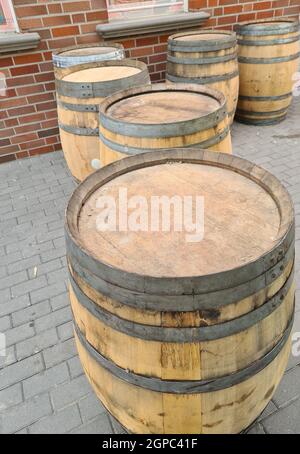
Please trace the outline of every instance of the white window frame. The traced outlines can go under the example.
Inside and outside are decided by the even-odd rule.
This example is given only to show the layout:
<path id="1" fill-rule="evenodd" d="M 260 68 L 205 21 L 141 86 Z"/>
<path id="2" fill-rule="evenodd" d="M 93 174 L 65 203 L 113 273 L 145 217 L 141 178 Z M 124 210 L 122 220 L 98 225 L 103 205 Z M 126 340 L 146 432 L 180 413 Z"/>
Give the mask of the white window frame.
<path id="1" fill-rule="evenodd" d="M 109 0 L 106 0 L 109 20 L 115 21 L 119 20 L 112 17 L 111 15 L 115 13 L 129 13 L 129 20 L 130 18 L 130 12 L 138 11 L 140 10 L 155 9 L 155 5 L 154 0 L 152 4 L 143 5 L 143 2 L 139 2 L 139 0 L 137 0 L 133 3 L 123 4 L 116 8 L 111 8 L 110 5 Z M 188 13 L 188 4 L 189 0 L 174 0 L 172 3 L 170 0 L 166 0 L 157 7 L 158 11 L 157 14 L 159 14 L 159 8 L 178 5 L 183 5 L 183 11 Z"/>
<path id="2" fill-rule="evenodd" d="M 1 9 L 3 10 L 4 16 L 8 21 L 8 23 L 6 24 L 0 24 L 0 31 L 1 33 L 5 33 L 20 32 L 12 1 L 13 0 L 0 0 Z"/>

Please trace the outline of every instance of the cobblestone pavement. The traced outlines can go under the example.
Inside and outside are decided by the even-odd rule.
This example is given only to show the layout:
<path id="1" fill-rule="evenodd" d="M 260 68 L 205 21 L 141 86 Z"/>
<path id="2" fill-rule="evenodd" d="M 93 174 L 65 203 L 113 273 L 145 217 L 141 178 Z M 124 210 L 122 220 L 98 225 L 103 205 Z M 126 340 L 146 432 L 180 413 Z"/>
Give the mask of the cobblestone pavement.
<path id="1" fill-rule="evenodd" d="M 64 211 L 67 200 L 74 187 L 66 167 L 62 154 L 59 152 L 0 165 L 0 331 L 6 334 L 8 356 L 0 358 L 2 368 L 0 372 L 0 396 L 1 428 L 3 433 L 69 433 L 108 434 L 120 430 L 110 418 L 95 396 L 84 375 L 77 356 L 73 340 L 71 318 L 66 285 L 67 278 L 63 224 Z M 296 248 L 298 253 L 296 278 L 299 298 L 300 284 L 299 268 L 300 261 L 300 98 L 296 98 L 286 121 L 280 125 L 262 128 L 235 124 L 233 128 L 233 140 L 235 153 L 254 161 L 274 173 L 288 188 L 294 200 L 298 223 Z M 249 433 L 300 433 L 300 357 L 292 357 L 284 378 L 273 400 Z M 294 331 L 300 332 L 300 305 L 298 301 Z"/>

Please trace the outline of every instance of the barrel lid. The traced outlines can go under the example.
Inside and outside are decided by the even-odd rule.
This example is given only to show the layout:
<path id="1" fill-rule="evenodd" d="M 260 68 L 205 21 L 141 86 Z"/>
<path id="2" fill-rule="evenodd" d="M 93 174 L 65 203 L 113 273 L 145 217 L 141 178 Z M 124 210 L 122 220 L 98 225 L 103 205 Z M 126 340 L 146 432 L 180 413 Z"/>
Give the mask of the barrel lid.
<path id="1" fill-rule="evenodd" d="M 134 137 L 168 137 L 196 133 L 202 130 L 214 127 L 227 116 L 226 99 L 221 92 L 196 84 L 163 84 L 146 85 L 118 92 L 107 98 L 100 106 L 100 113 L 101 125 L 111 131 Z"/>
<path id="2" fill-rule="evenodd" d="M 184 51 L 214 51 L 228 48 L 233 47 L 236 43 L 236 33 L 231 31 L 203 30 L 202 31 L 184 32 L 178 33 L 170 36 L 168 40 L 169 48 L 171 50 L 176 50 L 180 51 L 181 49 Z"/>
<path id="3" fill-rule="evenodd" d="M 122 45 L 118 43 L 98 43 L 96 44 L 87 44 L 72 46 L 60 49 L 53 52 L 53 56 L 59 55 L 65 57 L 81 56 L 105 54 L 115 51 L 117 49 L 123 49 Z"/>
<path id="4" fill-rule="evenodd" d="M 280 18 L 273 19 L 265 19 L 247 22 L 236 25 L 235 29 L 239 35 L 251 35 L 264 36 L 282 34 L 299 31 L 299 23 L 298 19 Z"/>
<path id="5" fill-rule="evenodd" d="M 245 160 L 225 154 L 193 149 L 179 149 L 150 152 L 118 161 L 98 171 L 86 179 L 74 192 L 67 208 L 66 223 L 68 256 L 102 279 L 118 286 L 145 293 L 190 295 L 229 288 L 250 281 L 266 272 L 282 259 L 293 241 L 294 215 L 291 201 L 287 192 L 278 180 L 266 171 Z M 167 212 L 165 222 L 170 218 L 171 228 L 164 231 L 152 221 L 157 213 L 153 196 L 165 197 L 168 202 L 175 196 L 179 206 L 186 210 L 183 222 L 174 229 L 174 214 L 169 218 Z M 116 219 L 105 232 L 101 219 L 108 223 L 108 212 L 102 212 L 107 203 L 116 205 Z M 192 213 L 193 223 L 198 215 L 197 236 L 188 213 Z M 127 213 L 129 225 L 124 217 L 119 217 L 123 209 Z M 188 211 L 188 203 L 192 204 L 192 212 Z M 141 231 L 133 231 L 141 224 Z M 204 203 L 204 213 L 201 207 Z"/>
<path id="6" fill-rule="evenodd" d="M 78 69 L 78 70 L 68 74 L 63 77 L 62 80 L 70 82 L 82 82 L 89 83 L 110 81 L 132 76 L 141 72 L 141 69 L 134 67 L 130 66 L 124 65 L 112 66 L 93 67 L 85 69 Z"/>

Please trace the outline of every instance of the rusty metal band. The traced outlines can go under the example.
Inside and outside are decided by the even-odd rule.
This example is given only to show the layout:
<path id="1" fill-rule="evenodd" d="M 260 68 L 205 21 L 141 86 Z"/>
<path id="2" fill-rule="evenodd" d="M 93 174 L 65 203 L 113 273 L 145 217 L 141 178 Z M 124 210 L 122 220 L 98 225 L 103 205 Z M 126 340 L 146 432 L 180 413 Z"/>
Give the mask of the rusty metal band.
<path id="1" fill-rule="evenodd" d="M 149 341 L 183 343 L 191 343 L 216 340 L 237 334 L 250 328 L 268 317 L 282 305 L 292 286 L 294 279 L 294 268 L 284 285 L 277 294 L 258 308 L 244 315 L 224 323 L 207 326 L 195 327 L 184 327 L 178 328 L 147 325 L 134 322 L 119 317 L 101 307 L 89 298 L 80 288 L 69 272 L 70 283 L 80 305 L 84 308 L 94 317 L 113 329 L 129 336 Z"/>
<path id="2" fill-rule="evenodd" d="M 293 317 L 289 322 L 287 327 L 280 341 L 264 356 L 247 367 L 235 373 L 226 376 L 204 380 L 192 380 L 188 381 L 168 380 L 163 380 L 159 378 L 146 376 L 134 373 L 128 370 L 123 369 L 99 353 L 86 339 L 75 322 L 74 323 L 76 335 L 82 346 L 95 361 L 115 377 L 129 384 L 155 392 L 175 394 L 193 394 L 213 392 L 233 387 L 256 375 L 263 370 L 274 361 L 286 345 L 289 339 L 293 324 Z"/>

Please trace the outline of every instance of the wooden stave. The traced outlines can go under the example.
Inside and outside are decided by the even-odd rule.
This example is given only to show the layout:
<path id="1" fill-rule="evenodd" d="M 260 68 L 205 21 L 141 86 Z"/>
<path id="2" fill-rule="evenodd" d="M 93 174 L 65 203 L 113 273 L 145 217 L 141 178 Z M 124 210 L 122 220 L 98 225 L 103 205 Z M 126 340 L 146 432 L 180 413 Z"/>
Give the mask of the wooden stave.
<path id="1" fill-rule="evenodd" d="M 286 91 L 268 96 L 263 92 L 260 91 L 260 96 L 251 96 L 243 91 L 243 84 L 242 82 L 244 71 L 247 72 L 247 65 L 256 65 L 258 74 L 262 70 L 264 65 L 274 65 L 273 74 L 278 74 L 283 64 L 290 62 L 294 62 L 294 69 L 290 69 L 291 76 L 297 70 L 300 54 L 300 47 L 291 53 L 288 52 L 289 46 L 298 43 L 300 34 L 299 23 L 297 19 L 283 19 L 279 19 L 254 21 L 242 23 L 236 27 L 238 38 L 239 49 L 240 87 L 240 97 L 238 103 L 236 118 L 239 122 L 254 125 L 272 125 L 280 123 L 285 119 L 292 100 L 292 93 Z M 282 47 L 284 51 L 282 56 L 278 57 L 268 57 L 259 59 L 247 56 L 243 56 L 244 51 L 253 47 L 253 49 L 266 47 L 266 55 L 268 55 L 269 49 Z M 247 27 L 257 23 L 261 24 L 260 29 L 248 29 Z M 264 27 L 264 22 L 275 22 L 274 27 Z M 280 21 L 284 22 L 282 28 L 278 28 L 277 23 Z M 252 100 L 248 99 L 246 104 L 243 98 L 252 98 Z M 282 97 L 285 97 L 286 103 L 282 102 Z M 292 87 L 292 77 L 290 77 L 291 82 L 289 89 Z"/>
<path id="2" fill-rule="evenodd" d="M 121 419 L 121 423 L 127 427 L 128 429 L 134 433 L 158 433 L 158 432 L 148 427 L 146 423 L 142 428 L 140 428 L 137 430 L 135 425 L 131 425 L 123 419 Z M 86 367 L 85 368 L 85 369 L 89 379 L 92 380 L 92 385 L 100 398 L 103 402 L 103 397 L 101 396 L 100 385 L 96 385 L 94 379 L 95 381 L 95 376 L 93 377 Z M 199 428 L 199 432 L 204 430 L 203 434 L 204 433 L 226 433 L 228 432 L 224 432 L 223 428 L 214 429 L 212 428 L 207 427 L 207 428 L 200 430 Z M 279 375 L 276 379 L 276 383 L 270 388 L 274 388 L 272 392 L 275 392 L 276 387 L 278 383 L 277 382 L 281 377 L 281 375 L 285 366 L 287 362 L 287 357 L 284 362 L 283 367 L 281 367 Z M 119 415 L 115 413 L 114 408 L 111 407 L 113 401 L 109 401 L 105 400 L 104 405 L 108 405 L 109 409 L 116 418 Z M 236 433 L 243 429 L 251 424 L 252 420 L 248 420 L 246 424 L 243 426 L 239 427 L 239 429 L 235 431 L 231 432 L 232 433 Z M 278 360 L 280 354 L 281 356 L 283 352 L 279 352 L 277 357 L 275 358 L 273 362 L 266 366 L 266 368 L 271 367 L 273 367 L 272 365 Z M 137 386 L 130 383 L 126 385 L 127 392 L 131 395 L 132 390 L 132 386 Z M 79 349 L 80 356 L 84 366 L 87 366 L 86 365 L 86 359 L 82 353 L 83 352 Z M 257 416 L 263 409 L 267 402 L 265 402 L 264 406 L 260 407 L 256 414 L 251 418 L 255 420 Z M 214 395 L 215 392 L 219 392 L 219 396 L 222 389 L 221 387 L 218 391 L 210 391 L 211 392 L 206 395 Z M 289 341 L 287 341 L 287 343 L 282 348 L 286 351 L 287 348 L 289 348 Z M 240 384 L 236 384 L 230 387 L 233 389 L 238 389 L 239 385 Z M 130 373 L 123 371 L 124 377 L 129 377 Z M 119 380 L 119 378 L 115 378 L 112 374 L 111 377 L 112 381 Z M 149 411 L 147 416 L 151 419 L 151 412 Z M 277 369 L 277 366 L 274 366 L 274 372 L 274 374 Z M 163 392 L 168 392 L 169 396 L 170 394 L 170 390 L 166 390 Z M 272 394 L 268 395 L 268 399 L 271 399 L 272 395 L 270 395 Z M 212 154 L 210 153 L 204 152 L 208 156 Z M 266 373 L 264 368 L 262 373 Z M 157 393 L 157 389 L 156 391 L 152 391 L 152 392 Z M 76 336 L 77 338 L 77 343 L 78 341 L 78 336 Z M 199 388 L 197 388 L 198 393 L 199 392 Z M 177 428 L 176 428 L 175 430 L 181 430 Z M 194 382 L 192 386 L 196 385 L 195 384 Z M 184 411 L 188 411 L 188 407 L 187 409 Z M 229 158 L 224 158 L 225 160 Z M 179 391 L 181 390 L 177 390 L 177 392 Z M 230 413 L 229 411 L 229 415 L 230 417 Z M 168 433 L 170 433 L 169 430 Z"/>
<path id="3" fill-rule="evenodd" d="M 228 126 L 226 101 L 223 94 L 207 87 L 200 87 L 196 84 L 192 85 L 188 85 L 176 84 L 172 85 L 164 84 L 157 84 L 150 86 L 142 86 L 117 93 L 109 97 L 101 104 L 100 111 L 100 138 L 103 155 L 109 154 L 108 159 L 104 155 L 103 164 L 105 165 L 109 164 L 113 160 L 153 150 L 159 151 L 163 148 L 197 147 L 198 146 L 206 147 L 213 150 L 231 153 L 231 142 L 230 131 Z M 220 104 L 219 109 L 205 116 L 189 120 L 170 123 L 153 124 L 131 123 L 116 119 L 106 113 L 110 106 L 119 101 L 135 95 L 168 91 L 184 91 L 205 94 L 217 100 Z M 109 134 L 116 134 L 126 139 L 126 146 L 122 145 L 121 141 L 108 138 Z M 140 139 L 147 140 L 147 148 L 135 145 L 135 138 Z M 210 137 L 206 140 L 201 136 L 207 132 L 210 132 Z M 159 139 L 168 141 L 168 145 L 162 145 Z M 191 139 L 191 144 L 187 144 L 186 138 Z M 178 127 L 180 124 L 180 135 L 178 135 Z M 214 129 L 218 125 L 219 133 Z M 179 141 L 178 145 L 174 144 Z"/>
<path id="4" fill-rule="evenodd" d="M 57 50 L 52 53 L 52 58 L 54 67 L 63 68 L 79 64 L 91 62 L 97 62 L 107 60 L 120 60 L 125 59 L 125 53 L 124 46 L 118 43 L 99 43 L 95 44 L 85 44 L 67 47 L 62 49 Z M 66 56 L 60 55 L 68 51 L 79 49 L 92 48 L 96 48 L 101 47 L 115 48 L 115 52 L 109 52 L 105 54 L 96 54 L 88 56 L 83 56 L 78 57 Z"/>
<path id="5" fill-rule="evenodd" d="M 86 179 L 81 186 L 74 191 L 67 208 L 65 222 L 65 230 L 68 252 L 71 259 L 79 262 L 82 267 L 90 272 L 95 274 L 106 282 L 136 292 L 148 292 L 148 294 L 180 296 L 196 295 L 236 287 L 260 276 L 265 276 L 267 272 L 273 274 L 277 263 L 279 267 L 288 250 L 293 248 L 295 233 L 294 212 L 290 196 L 286 190 L 277 179 L 266 171 L 243 159 L 228 154 L 210 152 L 206 150 L 188 149 L 177 149 L 173 150 L 162 150 L 130 157 L 125 160 L 117 161 L 101 169 Z M 247 175 L 264 185 L 273 194 L 284 221 L 280 227 L 278 244 L 273 250 L 268 252 L 255 264 L 248 264 L 235 270 L 231 273 L 225 272 L 200 279 L 178 278 L 174 279 L 139 276 L 109 267 L 85 252 L 77 232 L 77 217 L 83 203 L 91 192 L 113 178 L 134 169 L 171 161 L 178 162 L 203 162 L 212 165 L 234 168 L 240 173 Z M 172 292 L 163 290 L 172 288 Z"/>
<path id="6" fill-rule="evenodd" d="M 69 110 L 72 112 L 80 112 L 76 121 L 80 123 L 88 123 L 91 120 L 98 125 L 98 115 L 99 105 L 103 100 L 105 96 L 121 89 L 126 85 L 130 85 L 150 83 L 148 69 L 144 63 L 125 59 L 121 61 L 110 61 L 82 64 L 66 68 L 55 68 L 59 118 L 59 124 L 61 139 L 67 162 L 73 176 L 76 180 L 81 181 L 94 170 L 90 167 L 90 162 L 93 158 L 99 160 L 99 131 L 98 127 L 90 127 L 86 124 L 80 127 L 70 124 L 64 124 L 60 119 L 64 111 Z M 126 80 L 118 79 L 114 81 L 101 84 L 104 88 L 103 93 L 99 92 L 99 87 L 95 90 L 97 97 L 93 98 L 89 95 L 93 94 L 94 88 L 97 84 L 93 83 L 89 84 L 90 89 L 79 89 L 79 98 L 64 96 L 64 84 L 60 82 L 65 75 L 75 72 L 81 69 L 86 69 L 95 67 L 120 66 L 127 66 L 141 69 L 139 74 L 123 78 Z M 73 168 L 73 157 L 71 152 L 69 143 L 72 143 L 74 135 L 78 137 L 79 144 L 81 149 L 90 150 L 89 163 L 85 162 L 86 155 L 80 158 L 81 162 L 80 169 Z M 80 83 L 69 83 L 68 86 L 80 86 Z M 85 113 L 92 114 L 90 120 L 84 115 Z M 91 99 L 90 104 L 83 104 L 87 99 Z M 65 98 L 70 99 L 69 103 L 65 101 Z"/>
<path id="7" fill-rule="evenodd" d="M 206 85 L 214 89 L 222 91 L 227 97 L 235 91 L 235 98 L 227 100 L 229 113 L 230 123 L 232 123 L 234 118 L 238 97 L 238 79 L 239 75 L 238 71 L 237 54 L 237 40 L 235 32 L 219 31 L 220 35 L 227 36 L 227 39 L 213 40 L 178 41 L 179 37 L 207 34 L 214 34 L 219 32 L 213 30 L 209 31 L 204 30 L 199 32 L 181 33 L 173 35 L 169 38 L 168 43 L 167 71 L 166 78 L 170 83 L 193 83 Z M 189 68 L 195 69 L 199 72 L 202 65 L 204 65 L 202 70 L 198 77 L 193 76 L 189 77 Z M 216 68 L 217 77 L 205 75 L 208 67 Z M 226 73 L 220 74 L 217 68 L 232 63 Z M 224 52 L 224 55 L 217 56 L 212 53 Z M 198 57 L 189 58 L 190 53 L 200 56 Z M 187 58 L 181 56 L 187 53 Z M 211 54 L 207 58 L 204 54 Z M 180 65 L 183 65 L 182 70 Z"/>

